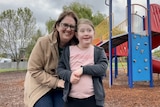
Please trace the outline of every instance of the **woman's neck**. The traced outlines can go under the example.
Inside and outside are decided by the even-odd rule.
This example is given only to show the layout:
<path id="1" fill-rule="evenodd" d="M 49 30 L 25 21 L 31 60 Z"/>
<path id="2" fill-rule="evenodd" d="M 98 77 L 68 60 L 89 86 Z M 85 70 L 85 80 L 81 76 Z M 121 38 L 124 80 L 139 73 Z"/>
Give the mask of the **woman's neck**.
<path id="1" fill-rule="evenodd" d="M 67 43 L 60 42 L 59 46 L 60 48 L 64 48 L 66 44 Z"/>

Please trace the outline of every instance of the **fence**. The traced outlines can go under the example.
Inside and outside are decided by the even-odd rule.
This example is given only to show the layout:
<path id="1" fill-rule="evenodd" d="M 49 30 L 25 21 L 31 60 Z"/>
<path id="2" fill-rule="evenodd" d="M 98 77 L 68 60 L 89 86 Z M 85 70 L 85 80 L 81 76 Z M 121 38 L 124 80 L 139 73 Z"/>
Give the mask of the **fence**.
<path id="1" fill-rule="evenodd" d="M 0 63 L 0 69 L 11 69 L 9 68 L 13 69 L 16 69 L 17 65 L 17 62 L 7 62 L 5 63 Z M 19 65 L 19 69 L 26 69 L 27 67 L 27 62 L 20 62 Z"/>

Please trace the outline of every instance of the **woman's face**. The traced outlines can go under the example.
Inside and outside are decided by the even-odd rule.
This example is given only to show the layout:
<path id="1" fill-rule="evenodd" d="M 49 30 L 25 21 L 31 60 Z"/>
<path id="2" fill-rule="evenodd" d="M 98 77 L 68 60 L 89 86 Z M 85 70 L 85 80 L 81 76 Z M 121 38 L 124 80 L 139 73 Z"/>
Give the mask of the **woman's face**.
<path id="1" fill-rule="evenodd" d="M 60 25 L 56 26 L 57 29 L 59 33 L 60 39 L 60 46 L 62 47 L 71 40 L 75 33 L 76 25 L 76 23 L 74 19 L 70 16 L 66 16 L 59 24 Z"/>

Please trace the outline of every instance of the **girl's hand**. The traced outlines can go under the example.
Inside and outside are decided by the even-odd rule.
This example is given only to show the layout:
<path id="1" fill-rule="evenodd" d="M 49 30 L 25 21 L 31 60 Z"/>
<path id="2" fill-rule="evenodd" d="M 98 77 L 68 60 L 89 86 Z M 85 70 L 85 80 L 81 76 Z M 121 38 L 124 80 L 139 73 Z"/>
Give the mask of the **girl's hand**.
<path id="1" fill-rule="evenodd" d="M 78 83 L 80 79 L 81 78 L 74 73 L 76 72 L 72 72 L 70 80 L 71 83 L 74 84 Z"/>
<path id="2" fill-rule="evenodd" d="M 78 70 L 74 71 L 74 74 L 78 77 L 80 77 L 83 73 L 83 68 L 81 66 Z"/>

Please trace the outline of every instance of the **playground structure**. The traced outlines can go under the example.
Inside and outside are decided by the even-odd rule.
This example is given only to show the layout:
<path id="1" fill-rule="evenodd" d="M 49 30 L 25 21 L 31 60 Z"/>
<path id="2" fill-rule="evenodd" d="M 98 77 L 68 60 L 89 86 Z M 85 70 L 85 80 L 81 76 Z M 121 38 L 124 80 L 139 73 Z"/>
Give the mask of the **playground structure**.
<path id="1" fill-rule="evenodd" d="M 104 31 L 100 33 L 101 37 L 95 39 L 94 44 L 100 46 L 104 48 L 106 52 L 106 54 L 110 59 L 115 58 L 115 78 L 118 73 L 117 58 L 117 57 L 126 56 L 128 60 L 127 62 L 128 68 L 127 67 L 128 73 L 128 80 L 130 88 L 134 87 L 133 86 L 133 82 L 145 81 L 149 81 L 150 83 L 150 87 L 153 87 L 153 84 L 152 73 L 160 73 L 160 61 L 158 60 L 152 59 L 152 49 L 154 49 L 160 45 L 160 5 L 156 4 L 150 4 L 150 0 L 147 0 L 147 9 L 146 7 L 139 4 L 131 4 L 131 0 L 126 1 L 128 5 L 127 9 L 128 11 L 127 15 L 128 15 L 127 19 L 117 26 L 113 28 L 112 27 L 112 19 L 111 15 L 112 11 L 112 0 L 110 0 L 110 3 L 108 4 L 110 8 L 110 18 L 108 18 L 104 19 L 110 21 L 110 29 L 112 30 L 109 30 L 104 33 Z M 110 64 L 110 85 L 112 85 L 112 64 Z M 96 27 L 96 31 L 98 29 L 106 28 L 99 25 Z M 140 12 L 136 10 L 136 6 L 140 7 L 142 11 Z M 117 29 L 119 33 L 115 33 L 116 31 Z M 104 24 L 104 20 L 101 24 L 102 25 Z M 110 60 L 110 63 L 112 63 L 112 60 Z M 121 33 L 123 33 L 118 35 L 116 34 Z M 127 30 L 126 28 L 128 28 L 128 32 Z"/>

